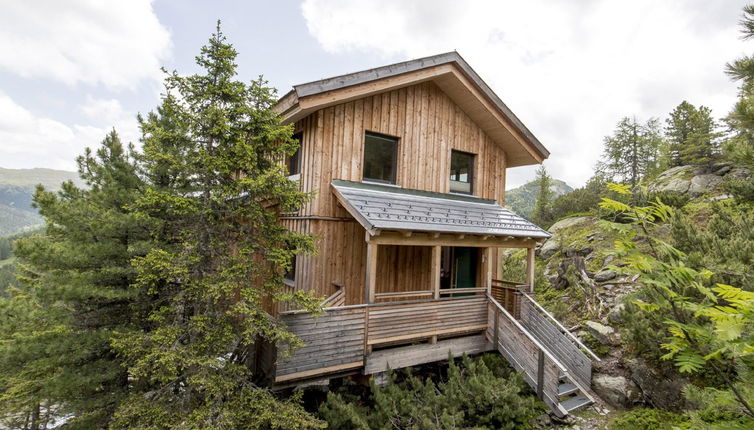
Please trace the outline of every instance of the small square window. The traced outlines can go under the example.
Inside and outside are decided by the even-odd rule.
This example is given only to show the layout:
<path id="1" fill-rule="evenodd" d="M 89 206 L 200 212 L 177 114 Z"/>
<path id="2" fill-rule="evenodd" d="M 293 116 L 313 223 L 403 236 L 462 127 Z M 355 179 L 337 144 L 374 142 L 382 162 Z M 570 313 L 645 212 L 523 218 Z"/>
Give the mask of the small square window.
<path id="1" fill-rule="evenodd" d="M 473 190 L 473 174 L 474 154 L 467 153 L 453 150 L 451 154 L 450 183 L 450 191 L 452 192 L 468 194 L 472 194 Z"/>
<path id="2" fill-rule="evenodd" d="M 297 141 L 299 145 L 295 153 L 288 157 L 287 167 L 289 176 L 292 176 L 300 174 L 301 166 L 301 146 L 303 142 L 303 132 L 295 133 L 292 138 Z"/>
<path id="3" fill-rule="evenodd" d="M 396 184 L 397 158 L 397 154 L 398 138 L 367 132 L 365 135 L 363 173 L 363 180 L 393 184 Z"/>

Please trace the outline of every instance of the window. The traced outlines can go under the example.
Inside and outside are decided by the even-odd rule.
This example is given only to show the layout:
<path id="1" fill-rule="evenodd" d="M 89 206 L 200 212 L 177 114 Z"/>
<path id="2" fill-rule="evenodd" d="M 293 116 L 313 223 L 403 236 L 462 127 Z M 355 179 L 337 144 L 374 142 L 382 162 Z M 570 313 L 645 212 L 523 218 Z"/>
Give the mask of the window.
<path id="1" fill-rule="evenodd" d="M 458 193 L 472 194 L 473 190 L 473 172 L 474 154 L 467 153 L 453 150 L 451 154 L 450 183 L 450 191 Z"/>
<path id="2" fill-rule="evenodd" d="M 291 259 L 291 264 L 290 268 L 284 275 L 284 280 L 289 281 L 288 283 L 292 284 L 295 280 L 296 264 L 296 256 L 294 255 Z"/>
<path id="3" fill-rule="evenodd" d="M 396 184 L 396 171 L 398 138 L 367 132 L 365 136 L 364 153 L 363 180 L 393 184 Z"/>
<path id="4" fill-rule="evenodd" d="M 299 175 L 301 168 L 301 146 L 303 142 L 303 132 L 295 133 L 292 138 L 298 142 L 299 146 L 296 151 L 293 155 L 289 156 L 287 165 L 288 171 L 289 176 Z"/>

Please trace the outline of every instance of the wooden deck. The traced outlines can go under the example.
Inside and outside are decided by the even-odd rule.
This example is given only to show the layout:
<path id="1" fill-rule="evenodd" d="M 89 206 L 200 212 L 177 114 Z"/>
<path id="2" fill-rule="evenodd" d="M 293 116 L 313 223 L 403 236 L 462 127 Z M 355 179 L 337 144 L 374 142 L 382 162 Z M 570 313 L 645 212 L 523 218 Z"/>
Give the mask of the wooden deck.
<path id="1" fill-rule="evenodd" d="M 291 353 L 283 346 L 278 352 L 274 381 L 280 386 L 352 373 L 365 375 L 447 359 L 449 355 L 457 356 L 497 350 L 520 372 L 542 400 L 559 415 L 567 415 L 570 404 L 582 406 L 593 402 L 589 389 L 591 384 L 591 359 L 584 353 L 593 354 L 529 296 L 511 286 L 498 286 L 489 294 L 415 301 L 327 307 L 318 317 L 304 312 L 283 312 L 281 317 L 291 331 L 305 344 Z M 328 299 L 327 303 L 339 303 L 338 296 Z"/>

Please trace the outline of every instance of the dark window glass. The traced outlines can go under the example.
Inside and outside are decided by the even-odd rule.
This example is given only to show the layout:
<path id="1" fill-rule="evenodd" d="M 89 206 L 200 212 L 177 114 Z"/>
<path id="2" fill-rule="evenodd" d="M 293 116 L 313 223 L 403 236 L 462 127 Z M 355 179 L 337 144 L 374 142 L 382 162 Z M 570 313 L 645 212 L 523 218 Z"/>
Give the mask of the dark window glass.
<path id="1" fill-rule="evenodd" d="M 386 136 L 370 133 L 366 133 L 365 138 L 363 176 L 363 180 L 396 184 L 396 179 L 397 149 L 398 139 L 393 137 Z"/>
<path id="2" fill-rule="evenodd" d="M 301 169 L 301 147 L 303 140 L 303 135 L 301 132 L 294 134 L 293 139 L 299 142 L 299 146 L 295 153 L 288 158 L 288 175 L 294 175 L 299 174 Z"/>
<path id="3" fill-rule="evenodd" d="M 284 278 L 290 281 L 295 281 L 296 261 L 296 256 L 293 256 L 291 260 L 291 266 L 289 270 L 289 271 L 284 274 Z"/>
<path id="4" fill-rule="evenodd" d="M 474 155 L 458 151 L 451 151 L 451 157 L 450 180 L 450 191 L 454 192 L 471 194 L 473 190 L 473 169 Z"/>

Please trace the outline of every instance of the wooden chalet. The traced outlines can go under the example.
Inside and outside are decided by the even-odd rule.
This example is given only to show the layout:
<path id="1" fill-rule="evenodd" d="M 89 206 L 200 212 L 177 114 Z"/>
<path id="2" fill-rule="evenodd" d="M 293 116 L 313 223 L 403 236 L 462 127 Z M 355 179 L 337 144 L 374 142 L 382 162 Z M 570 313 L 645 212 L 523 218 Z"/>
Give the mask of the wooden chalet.
<path id="1" fill-rule="evenodd" d="M 295 310 L 278 310 L 277 314 L 306 344 L 289 355 L 282 349 L 269 369 L 277 386 L 287 386 L 351 374 L 374 374 L 399 368 L 485 351 L 499 351 L 526 379 L 544 401 L 560 415 L 590 403 L 591 359 L 596 357 L 533 299 L 535 245 L 550 236 L 546 231 L 504 208 L 506 168 L 541 163 L 550 153 L 455 51 L 300 85 L 281 98 L 275 108 L 287 123 L 293 123 L 301 149 L 287 161 L 291 177 L 300 183 L 302 190 L 316 194 L 300 211 L 282 217 L 289 229 L 317 235 L 318 255 L 298 257 L 286 279 L 293 290 L 309 290 L 327 299 L 319 316 Z M 503 251 L 510 248 L 527 249 L 527 279 L 524 286 L 500 280 Z"/>

